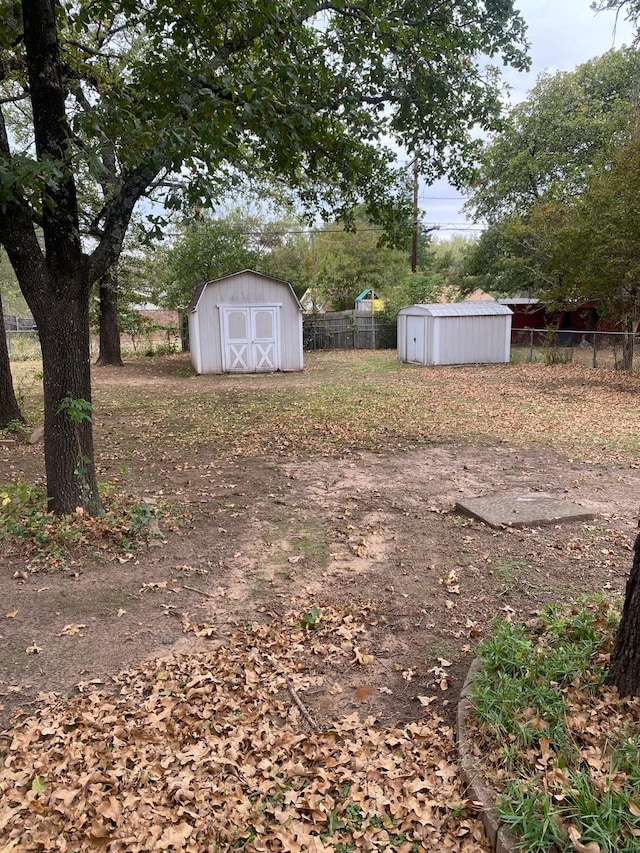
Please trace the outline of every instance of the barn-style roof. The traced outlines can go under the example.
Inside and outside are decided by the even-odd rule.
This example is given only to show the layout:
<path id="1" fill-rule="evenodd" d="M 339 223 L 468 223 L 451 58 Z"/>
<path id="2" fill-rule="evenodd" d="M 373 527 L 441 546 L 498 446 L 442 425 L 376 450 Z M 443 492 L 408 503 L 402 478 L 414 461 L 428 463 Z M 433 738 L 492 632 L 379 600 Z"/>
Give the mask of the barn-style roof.
<path id="1" fill-rule="evenodd" d="M 250 269 L 246 269 L 211 280 L 203 282 L 196 287 L 186 309 L 190 313 L 196 310 L 199 301 L 203 293 L 207 286 L 214 285 L 224 282 L 243 275 L 248 274 L 285 286 L 290 292 L 301 311 L 302 308 L 290 282 L 285 281 Z"/>

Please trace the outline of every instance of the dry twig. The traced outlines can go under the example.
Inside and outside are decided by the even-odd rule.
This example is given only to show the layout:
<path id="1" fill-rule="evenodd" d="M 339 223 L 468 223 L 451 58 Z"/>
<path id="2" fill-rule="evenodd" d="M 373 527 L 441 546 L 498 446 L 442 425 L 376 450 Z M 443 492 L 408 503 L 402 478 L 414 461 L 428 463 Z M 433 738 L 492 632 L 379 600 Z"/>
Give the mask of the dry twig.
<path id="1" fill-rule="evenodd" d="M 294 702 L 302 714 L 304 718 L 315 731 L 321 731 L 320 727 L 316 722 L 298 695 L 290 680 L 286 674 L 282 673 L 289 692 Z"/>
<path id="2" fill-rule="evenodd" d="M 186 585 L 180 584 L 181 588 L 201 595 L 208 598 L 216 600 L 220 597 L 203 590 Z"/>

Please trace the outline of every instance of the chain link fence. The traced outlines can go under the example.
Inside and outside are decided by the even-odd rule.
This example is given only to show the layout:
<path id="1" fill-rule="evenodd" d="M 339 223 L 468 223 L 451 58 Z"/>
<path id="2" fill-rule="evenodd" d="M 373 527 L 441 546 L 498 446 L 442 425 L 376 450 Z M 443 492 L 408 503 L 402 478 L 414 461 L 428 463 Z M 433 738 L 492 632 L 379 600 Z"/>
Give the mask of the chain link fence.
<path id="1" fill-rule="evenodd" d="M 627 369 L 634 361 L 634 352 L 640 354 L 640 336 L 623 332 L 607 331 L 579 331 L 568 329 L 530 328 L 512 328 L 511 337 L 511 361 L 541 362 L 552 364 L 571 363 L 583 366 L 622 369 Z"/>
<path id="2" fill-rule="evenodd" d="M 5 330 L 10 361 L 22 361 L 26 360 L 37 359 L 41 357 L 40 345 L 37 331 L 17 330 Z"/>

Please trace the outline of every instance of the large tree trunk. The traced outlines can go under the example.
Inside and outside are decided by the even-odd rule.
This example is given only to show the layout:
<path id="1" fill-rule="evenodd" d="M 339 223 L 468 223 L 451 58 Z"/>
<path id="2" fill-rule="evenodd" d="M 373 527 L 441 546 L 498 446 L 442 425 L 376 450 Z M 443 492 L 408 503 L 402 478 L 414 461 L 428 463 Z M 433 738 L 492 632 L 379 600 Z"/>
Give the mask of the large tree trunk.
<path id="1" fill-rule="evenodd" d="M 118 295 L 117 290 L 118 284 L 117 273 L 112 267 L 102 278 L 99 283 L 99 354 L 96 362 L 97 366 L 113 365 L 118 366 L 123 366 L 121 351 L 118 311 Z"/>
<path id="2" fill-rule="evenodd" d="M 4 326 L 4 320 L 2 302 L 0 296 L 0 430 L 13 422 L 24 422 L 24 418 L 20 410 L 15 394 L 12 379 L 7 341 Z"/>
<path id="3" fill-rule="evenodd" d="M 618 630 L 607 676 L 607 683 L 617 687 L 621 695 L 640 695 L 640 533 L 635 540 L 632 569 L 626 586 L 624 606 L 621 620 Z"/>
<path id="4" fill-rule="evenodd" d="M 95 470 L 91 413 L 91 398 L 88 287 L 78 286 L 61 294 L 50 291 L 46 309 L 40 316 L 33 311 L 39 330 L 43 358 L 45 429 L 44 438 L 45 463 L 49 509 L 58 514 L 72 514 L 79 508 L 94 515 L 101 511 Z"/>

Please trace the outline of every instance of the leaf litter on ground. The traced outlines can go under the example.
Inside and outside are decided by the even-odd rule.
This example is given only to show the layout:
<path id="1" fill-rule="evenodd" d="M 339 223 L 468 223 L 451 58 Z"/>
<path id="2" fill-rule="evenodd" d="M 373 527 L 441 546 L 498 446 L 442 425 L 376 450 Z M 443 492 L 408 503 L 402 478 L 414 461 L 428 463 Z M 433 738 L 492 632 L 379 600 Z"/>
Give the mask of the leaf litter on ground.
<path id="1" fill-rule="evenodd" d="M 353 655 L 361 625 L 352 610 L 322 607 L 312 625 L 301 620 L 300 613 L 271 619 L 268 624 L 244 623 L 226 639 L 213 638 L 205 652 L 150 661 L 113 679 L 110 684 L 64 701 L 48 695 L 37 714 L 14 725 L 0 750 L 0 851 L 138 851 L 169 850 L 199 853 L 205 849 L 325 853 L 392 849 L 403 853 L 422 850 L 467 853 L 490 849 L 474 805 L 466 800 L 457 770 L 453 730 L 427 708 L 423 720 L 400 727 L 381 728 L 372 716 L 362 721 L 356 714 L 337 720 L 322 720 L 318 732 L 311 729 L 303 712 L 306 691 L 332 688 L 317 671 L 332 660 Z M 198 633 L 198 626 L 186 620 L 183 628 Z"/>

